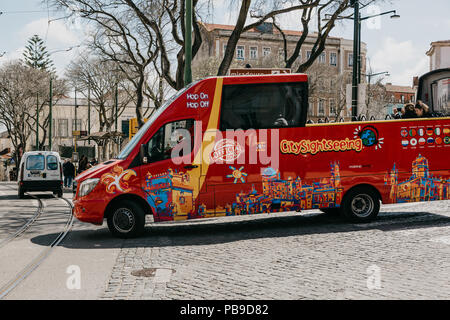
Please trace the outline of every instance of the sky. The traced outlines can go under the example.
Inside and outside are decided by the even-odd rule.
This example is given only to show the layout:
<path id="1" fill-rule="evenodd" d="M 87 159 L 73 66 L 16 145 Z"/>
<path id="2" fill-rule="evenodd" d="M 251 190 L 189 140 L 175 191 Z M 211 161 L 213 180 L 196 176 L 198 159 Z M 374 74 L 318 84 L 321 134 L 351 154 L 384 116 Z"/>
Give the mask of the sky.
<path id="1" fill-rule="evenodd" d="M 377 12 L 396 10 L 401 19 L 390 19 L 389 15 L 369 20 L 371 25 L 363 24 L 362 35 L 362 41 L 366 43 L 368 48 L 368 61 L 374 73 L 388 71 L 391 76 L 383 80 L 398 85 L 411 85 L 413 76 L 421 75 L 429 71 L 429 59 L 426 54 L 430 47 L 431 42 L 439 40 L 450 40 L 450 0 L 386 0 L 378 7 L 371 7 L 362 10 L 362 16 L 367 16 Z M 47 49 L 52 55 L 57 71 L 60 75 L 64 75 L 64 69 L 71 60 L 83 51 L 82 47 L 78 47 L 85 38 L 85 26 L 77 21 L 66 21 L 64 13 L 48 11 L 43 0 L 0 0 L 0 38 L 0 55 L 5 52 L 4 56 L 0 58 L 0 64 L 13 59 L 21 58 L 26 42 L 32 35 L 37 34 L 46 41 Z M 236 21 L 238 6 L 230 6 L 230 0 L 213 0 L 216 14 L 210 18 L 210 22 L 232 24 Z M 348 39 L 353 39 L 353 22 L 349 20 L 344 20 L 333 30 L 331 35 Z M 294 15 L 284 15 L 280 21 L 286 29 L 299 30 L 299 23 Z"/>

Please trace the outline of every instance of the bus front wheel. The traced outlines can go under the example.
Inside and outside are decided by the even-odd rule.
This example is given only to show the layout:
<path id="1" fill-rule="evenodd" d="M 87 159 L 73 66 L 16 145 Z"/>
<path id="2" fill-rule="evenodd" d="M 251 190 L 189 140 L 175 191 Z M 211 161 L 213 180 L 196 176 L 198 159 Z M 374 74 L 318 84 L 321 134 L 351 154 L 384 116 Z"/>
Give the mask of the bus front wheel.
<path id="1" fill-rule="evenodd" d="M 128 200 L 123 200 L 116 204 L 112 209 L 107 218 L 108 227 L 111 233 L 115 236 L 121 238 L 133 238 L 138 236 L 142 234 L 144 230 L 145 224 L 145 215 L 143 209 L 137 204 Z"/>
<path id="2" fill-rule="evenodd" d="M 371 221 L 376 218 L 379 212 L 380 208 L 380 202 L 378 194 L 371 188 L 364 186 L 360 186 L 362 187 L 357 187 L 349 191 L 344 198 L 342 204 L 342 213 L 346 219 L 352 222 L 367 222 Z"/>
<path id="3" fill-rule="evenodd" d="M 25 192 L 22 187 L 19 186 L 18 189 L 18 195 L 19 199 L 23 199 L 24 198 L 24 194 Z"/>

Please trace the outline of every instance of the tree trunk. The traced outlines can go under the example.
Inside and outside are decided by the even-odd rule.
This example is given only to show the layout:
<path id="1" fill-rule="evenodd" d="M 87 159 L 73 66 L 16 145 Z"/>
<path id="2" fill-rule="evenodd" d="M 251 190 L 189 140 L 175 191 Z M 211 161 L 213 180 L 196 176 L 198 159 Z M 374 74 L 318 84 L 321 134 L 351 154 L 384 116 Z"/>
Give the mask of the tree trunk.
<path id="1" fill-rule="evenodd" d="M 251 0 L 242 0 L 242 3 L 238 19 L 235 27 L 227 43 L 227 46 L 223 60 L 219 67 L 218 74 L 216 75 L 221 76 L 226 75 L 233 59 L 236 46 L 238 41 L 240 37 L 246 21 L 251 2 Z"/>

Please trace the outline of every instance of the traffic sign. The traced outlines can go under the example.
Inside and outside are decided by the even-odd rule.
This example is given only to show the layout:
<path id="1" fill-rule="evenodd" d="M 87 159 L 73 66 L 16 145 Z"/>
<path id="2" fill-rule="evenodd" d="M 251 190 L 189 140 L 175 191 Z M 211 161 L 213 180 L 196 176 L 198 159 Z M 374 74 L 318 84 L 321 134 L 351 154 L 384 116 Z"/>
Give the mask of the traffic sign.
<path id="1" fill-rule="evenodd" d="M 138 132 L 139 128 L 139 127 L 138 123 L 137 118 L 131 118 L 133 119 L 129 119 L 129 139 L 130 139 Z M 144 119 L 144 122 L 147 122 L 148 119 Z"/>

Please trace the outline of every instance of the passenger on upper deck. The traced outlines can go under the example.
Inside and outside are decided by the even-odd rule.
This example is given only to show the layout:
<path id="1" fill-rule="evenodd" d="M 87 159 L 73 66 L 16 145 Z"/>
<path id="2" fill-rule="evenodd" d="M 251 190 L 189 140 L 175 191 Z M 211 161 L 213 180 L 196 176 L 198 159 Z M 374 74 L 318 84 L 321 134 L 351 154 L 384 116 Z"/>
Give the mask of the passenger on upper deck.
<path id="1" fill-rule="evenodd" d="M 415 106 L 415 112 L 419 118 L 425 118 L 432 117 L 432 115 L 430 111 L 430 108 L 420 100 L 419 99 L 417 103 Z"/>
<path id="2" fill-rule="evenodd" d="M 395 119 L 401 119 L 403 117 L 405 110 L 402 108 L 395 108 L 394 110 L 394 114 L 391 116 Z"/>
<path id="3" fill-rule="evenodd" d="M 409 103 L 404 106 L 404 113 L 402 117 L 402 119 L 406 119 L 417 118 L 418 116 L 416 112 L 415 113 L 414 105 L 413 103 Z"/>

